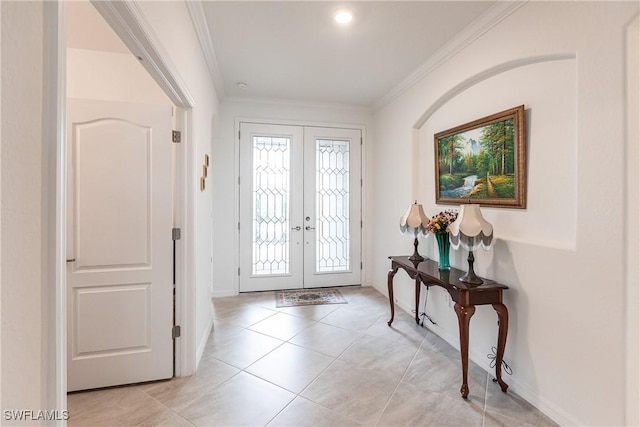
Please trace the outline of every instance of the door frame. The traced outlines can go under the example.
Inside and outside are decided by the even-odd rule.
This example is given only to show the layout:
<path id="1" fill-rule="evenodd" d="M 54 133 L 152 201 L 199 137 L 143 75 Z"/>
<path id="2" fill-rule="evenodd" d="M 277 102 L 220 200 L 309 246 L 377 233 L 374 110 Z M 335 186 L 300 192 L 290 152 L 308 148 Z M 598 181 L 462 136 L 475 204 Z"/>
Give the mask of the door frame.
<path id="1" fill-rule="evenodd" d="M 43 216 L 47 222 L 49 231 L 45 244 L 47 257 L 43 261 L 45 274 L 43 288 L 49 305 L 42 309 L 49 326 L 48 339 L 44 345 L 49 356 L 46 362 L 48 376 L 47 387 L 42 390 L 44 402 L 52 408 L 67 409 L 66 322 L 66 138 L 66 23 L 64 2 L 44 2 L 44 80 L 43 139 L 51 143 L 45 145 Z M 195 148 L 191 137 L 192 119 L 191 110 L 196 103 L 136 2 L 106 1 L 91 1 L 94 6 L 176 106 L 176 125 L 182 132 L 182 149 L 176 151 L 176 225 L 182 229 L 182 236 L 176 245 L 176 323 L 181 326 L 182 336 L 175 340 L 175 372 L 177 376 L 186 376 L 194 373 L 196 365 L 195 308 L 195 291 L 193 281 L 195 274 L 195 258 L 194 231 L 196 215 L 195 208 L 195 188 L 189 177 L 195 176 L 194 166 Z M 58 425 L 67 424 L 61 420 Z"/>
<path id="2" fill-rule="evenodd" d="M 360 167 L 362 184 L 360 196 L 361 200 L 361 213 L 362 229 L 365 230 L 369 222 L 369 218 L 366 214 L 365 196 L 366 184 L 368 180 L 366 174 L 365 163 L 367 134 L 365 125 L 348 123 L 324 122 L 317 122 L 302 120 L 284 120 L 249 117 L 236 117 L 234 131 L 234 174 L 236 181 L 234 188 L 234 222 L 240 224 L 240 140 L 239 136 L 241 123 L 248 123 L 270 125 L 277 125 L 309 127 L 318 127 L 344 129 L 352 129 L 361 131 L 362 143 L 360 157 Z M 236 271 L 240 266 L 240 232 L 238 227 L 234 227 L 234 235 L 232 252 L 234 259 L 234 267 Z M 361 270 L 361 282 L 364 286 L 367 282 L 364 265 L 369 253 L 365 243 L 365 233 L 363 232 L 361 236 L 361 251 L 360 256 L 363 267 Z M 239 294 L 240 283 L 240 279 L 239 275 L 234 274 L 232 287 L 233 292 L 229 294 L 221 294 L 217 296 L 231 296 Z"/>

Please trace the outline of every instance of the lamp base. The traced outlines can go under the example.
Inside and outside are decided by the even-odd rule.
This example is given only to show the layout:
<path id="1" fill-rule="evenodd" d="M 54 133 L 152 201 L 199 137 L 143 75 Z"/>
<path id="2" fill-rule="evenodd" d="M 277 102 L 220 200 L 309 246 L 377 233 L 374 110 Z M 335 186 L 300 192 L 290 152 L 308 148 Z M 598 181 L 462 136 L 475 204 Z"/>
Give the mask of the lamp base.
<path id="1" fill-rule="evenodd" d="M 473 253 L 473 251 L 469 251 L 469 254 L 467 260 L 469 265 L 468 272 L 463 276 L 459 278 L 459 281 L 470 284 L 479 285 L 484 283 L 483 279 L 477 276 L 474 271 L 473 266 L 475 259 Z"/>
<path id="2" fill-rule="evenodd" d="M 421 256 L 418 252 L 418 242 L 417 236 L 414 240 L 414 252 L 408 259 L 411 261 L 417 262 L 421 262 L 425 260 L 425 258 Z"/>

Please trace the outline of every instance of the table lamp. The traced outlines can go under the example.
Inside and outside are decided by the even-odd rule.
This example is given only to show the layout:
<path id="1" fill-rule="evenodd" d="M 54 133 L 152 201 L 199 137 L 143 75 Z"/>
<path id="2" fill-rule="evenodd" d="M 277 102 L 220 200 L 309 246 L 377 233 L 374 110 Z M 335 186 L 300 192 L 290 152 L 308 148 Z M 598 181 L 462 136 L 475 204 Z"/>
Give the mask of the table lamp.
<path id="1" fill-rule="evenodd" d="M 450 241 L 454 250 L 461 246 L 469 251 L 467 260 L 469 265 L 467 274 L 459 278 L 460 281 L 471 284 L 482 284 L 483 280 L 475 274 L 473 267 L 474 261 L 474 257 L 473 252 L 480 247 L 487 249 L 491 247 L 493 235 L 493 226 L 482 217 L 479 204 L 470 204 L 466 205 L 461 205 L 457 219 L 449 226 L 450 234 Z"/>
<path id="2" fill-rule="evenodd" d="M 417 199 L 407 210 L 404 215 L 400 219 L 400 229 L 403 234 L 409 233 L 414 235 L 414 251 L 413 255 L 409 257 L 409 260 L 421 262 L 425 259 L 418 252 L 418 235 L 426 233 L 426 228 L 429 222 L 429 218 L 425 214 L 421 204 L 417 204 Z"/>

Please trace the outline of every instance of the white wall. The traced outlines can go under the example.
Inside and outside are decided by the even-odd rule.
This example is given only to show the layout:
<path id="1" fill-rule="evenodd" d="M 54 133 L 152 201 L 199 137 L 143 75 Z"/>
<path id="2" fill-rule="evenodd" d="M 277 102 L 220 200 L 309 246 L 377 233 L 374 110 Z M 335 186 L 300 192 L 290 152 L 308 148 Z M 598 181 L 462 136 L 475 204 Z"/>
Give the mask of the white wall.
<path id="1" fill-rule="evenodd" d="M 365 231 L 370 222 L 367 192 L 371 190 L 369 162 L 369 146 L 374 142 L 370 110 L 356 107 L 279 102 L 267 102 L 226 98 L 222 104 L 220 118 L 220 132 L 214 137 L 212 179 L 216 183 L 214 189 L 213 233 L 214 237 L 213 260 L 213 295 L 218 297 L 238 294 L 238 278 L 237 274 L 238 262 L 237 232 L 238 212 L 238 150 L 236 119 L 257 119 L 272 120 L 276 123 L 284 121 L 290 121 L 299 123 L 338 124 L 365 126 L 363 153 L 363 178 L 364 182 L 363 207 L 363 219 Z M 367 250 L 367 234 L 363 238 L 363 258 L 365 266 L 369 262 L 370 254 Z M 363 272 L 363 284 L 370 284 L 368 276 Z"/>
<path id="2" fill-rule="evenodd" d="M 1 383 L 2 409 L 38 409 L 46 407 L 41 402 L 46 374 L 43 370 L 47 356 L 44 346 L 46 339 L 42 326 L 46 317 L 46 298 L 43 294 L 43 260 L 47 260 L 46 247 L 43 243 L 47 234 L 46 223 L 43 219 L 42 168 L 43 164 L 42 117 L 43 87 L 43 4 L 38 2 L 1 2 L 2 12 L 2 78 L 1 95 L 2 99 L 1 198 L 2 269 L 1 273 L 2 297 L 1 339 L 4 344 L 2 348 Z"/>
<path id="3" fill-rule="evenodd" d="M 634 23 L 629 26 L 626 39 L 627 45 L 627 82 L 626 86 L 627 100 L 627 138 L 628 142 L 626 154 L 627 162 L 626 166 L 627 176 L 627 234 L 627 318 L 628 324 L 626 342 L 628 346 L 627 351 L 626 369 L 627 381 L 626 418 L 628 425 L 640 425 L 640 342 L 637 338 L 640 334 L 640 186 L 640 122 L 640 17 L 636 16 Z"/>
<path id="4" fill-rule="evenodd" d="M 628 332 L 624 306 L 628 285 L 638 287 L 627 280 L 624 248 L 625 222 L 625 164 L 627 99 L 624 93 L 627 26 L 638 10 L 638 3 L 570 2 L 529 2 L 375 114 L 376 143 L 373 152 L 373 167 L 376 173 L 373 207 L 375 219 L 373 274 L 377 288 L 386 292 L 384 282 L 388 265 L 387 255 L 410 253 L 410 242 L 396 231 L 397 220 L 414 196 L 423 203 L 429 215 L 451 206 L 435 206 L 433 133 L 521 104 L 527 109 L 528 205 L 526 210 L 485 208 L 482 213 L 495 226 L 496 242 L 491 252 L 477 252 L 476 271 L 511 286 L 504 296 L 510 312 L 510 327 L 505 358 L 515 371 L 506 381 L 515 390 L 561 424 L 577 425 L 624 425 L 625 411 L 627 381 L 625 369 L 626 339 L 638 340 L 638 325 Z M 478 309 L 471 323 L 471 359 L 488 369 L 486 355 L 497 340 L 496 315 L 489 306 Z M 431 292 L 428 310 L 438 323 L 437 332 L 456 345 L 458 341 L 457 320 L 443 292 Z M 412 281 L 400 274 L 396 276 L 397 302 L 408 310 L 412 305 Z M 452 254 L 452 265 L 466 269 L 463 250 Z M 423 253 L 436 254 L 432 238 L 420 246 Z M 638 180 L 629 184 L 637 194 Z"/>
<path id="5" fill-rule="evenodd" d="M 67 48 L 67 97 L 72 98 L 93 99 L 98 100 L 161 104 L 170 105 L 171 101 L 132 54 L 119 53 L 70 48 Z"/>
<path id="6" fill-rule="evenodd" d="M 2 336 L 3 336 L 1 328 L 2 310 L 2 248 L 0 243 L 0 377 L 2 376 Z M 2 193 L 2 151 L 0 148 L 0 205 L 1 207 Z M 2 8 L 0 5 L 0 46 L 2 46 Z M 0 409 L 4 409 L 2 397 L 2 386 L 0 382 Z M 0 82 L 2 82 L 2 57 L 0 53 Z M 2 120 L 0 119 L 0 141 L 2 141 Z M 2 98 L 0 95 L 0 118 L 2 117 Z M 0 242 L 2 241 L 2 228 L 0 225 Z M 0 93 L 1 95 L 1 87 L 0 89 Z"/>
<path id="7" fill-rule="evenodd" d="M 165 50 L 168 54 L 195 101 L 195 106 L 191 111 L 190 136 L 194 144 L 193 150 L 194 176 L 188 177 L 190 183 L 196 191 L 196 201 L 195 212 L 189 214 L 193 214 L 194 227 L 196 266 L 194 281 L 195 285 L 196 314 L 195 337 L 198 348 L 198 360 L 204 348 L 212 322 L 212 308 L 210 299 L 211 279 L 211 229 L 212 189 L 218 185 L 215 180 L 207 179 L 207 189 L 200 193 L 200 178 L 205 153 L 214 159 L 216 154 L 212 152 L 212 137 L 218 112 L 218 98 L 185 3 L 181 1 L 170 2 L 140 2 L 139 4 Z M 215 173 L 215 163 L 208 173 Z"/>

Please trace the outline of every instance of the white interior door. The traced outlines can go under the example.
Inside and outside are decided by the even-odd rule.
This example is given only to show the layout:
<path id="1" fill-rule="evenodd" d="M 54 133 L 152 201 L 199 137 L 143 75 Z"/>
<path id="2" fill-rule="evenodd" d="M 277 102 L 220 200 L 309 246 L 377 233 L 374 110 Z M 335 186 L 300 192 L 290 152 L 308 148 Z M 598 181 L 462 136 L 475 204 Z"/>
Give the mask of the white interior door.
<path id="1" fill-rule="evenodd" d="M 172 197 L 171 107 L 69 99 L 68 104 L 68 225 L 67 270 L 68 344 L 68 390 L 72 391 L 168 378 L 173 376 Z"/>
<path id="2" fill-rule="evenodd" d="M 246 123 L 240 123 L 240 279 L 240 292 L 360 284 L 360 251 L 361 229 L 360 162 L 361 130 Z"/>

